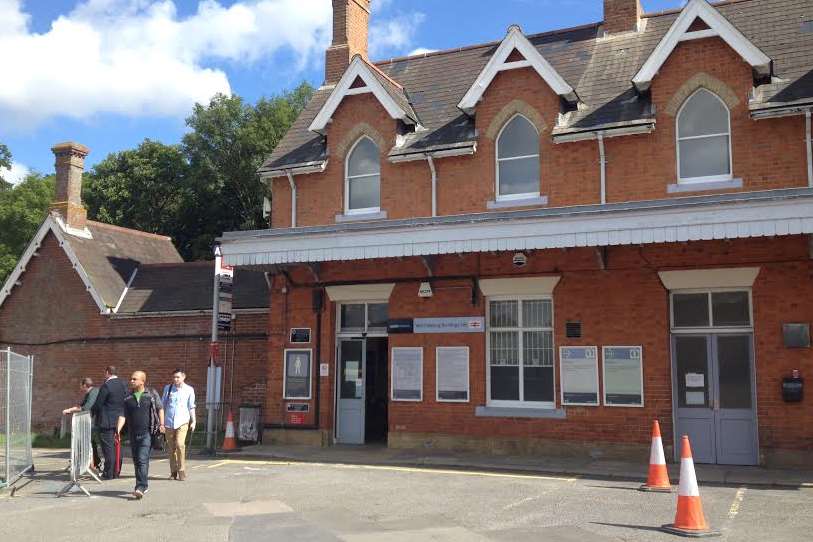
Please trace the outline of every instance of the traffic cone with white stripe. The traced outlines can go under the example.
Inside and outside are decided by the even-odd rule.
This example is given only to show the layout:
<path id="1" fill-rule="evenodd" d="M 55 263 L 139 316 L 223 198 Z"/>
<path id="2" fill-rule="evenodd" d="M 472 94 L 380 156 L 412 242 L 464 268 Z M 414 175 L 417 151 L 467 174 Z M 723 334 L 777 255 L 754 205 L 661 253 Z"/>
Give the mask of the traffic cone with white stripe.
<path id="1" fill-rule="evenodd" d="M 231 410 L 229 410 L 227 416 L 227 420 L 222 451 L 229 451 L 236 450 L 237 446 L 235 436 L 233 417 Z"/>
<path id="2" fill-rule="evenodd" d="M 671 492 L 672 488 L 669 480 L 658 419 L 654 421 L 652 431 L 652 439 L 647 482 L 639 487 L 640 491 L 665 492 Z"/>
<path id="3" fill-rule="evenodd" d="M 717 536 L 721 534 L 710 529 L 705 519 L 695 473 L 691 449 L 688 436 L 684 435 L 682 439 L 680 476 L 677 509 L 674 523 L 662 526 L 664 531 L 674 534 L 691 537 L 704 537 Z"/>

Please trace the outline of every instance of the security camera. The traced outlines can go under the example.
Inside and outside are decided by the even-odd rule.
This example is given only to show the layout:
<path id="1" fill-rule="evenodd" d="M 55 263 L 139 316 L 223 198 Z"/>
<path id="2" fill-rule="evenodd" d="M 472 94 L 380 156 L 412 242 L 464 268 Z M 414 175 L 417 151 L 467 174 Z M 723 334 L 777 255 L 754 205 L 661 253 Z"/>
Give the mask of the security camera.
<path id="1" fill-rule="evenodd" d="M 523 252 L 518 252 L 514 254 L 512 261 L 514 266 L 519 268 L 524 267 L 527 263 L 527 257 Z"/>

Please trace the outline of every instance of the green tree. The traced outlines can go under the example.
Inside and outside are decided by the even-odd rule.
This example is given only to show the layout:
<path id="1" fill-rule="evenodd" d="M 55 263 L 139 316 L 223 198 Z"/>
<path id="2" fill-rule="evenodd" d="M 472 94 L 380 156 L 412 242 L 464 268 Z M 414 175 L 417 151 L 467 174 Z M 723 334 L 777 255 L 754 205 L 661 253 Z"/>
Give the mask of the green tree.
<path id="1" fill-rule="evenodd" d="M 54 175 L 46 176 L 36 173 L 30 173 L 21 183 L 5 191 L 0 191 L 0 285 L 4 282 L 12 270 L 47 214 L 49 205 L 53 200 L 54 194 Z"/>
<path id="2" fill-rule="evenodd" d="M 11 168 L 11 164 L 12 156 L 7 146 L 1 143 L 0 144 L 0 171 L 4 168 L 9 169 Z M 0 175 L 0 192 L 1 192 L 11 189 L 11 184 L 3 179 L 2 175 Z"/>
<path id="3" fill-rule="evenodd" d="M 194 252 L 199 256 L 209 256 L 214 238 L 225 231 L 262 228 L 266 227 L 262 217 L 262 202 L 267 191 L 256 172 L 264 160 L 269 156 L 313 94 L 313 87 L 304 83 L 292 91 L 270 99 L 262 98 L 254 105 L 248 104 L 239 96 L 216 95 L 207 106 L 197 104 L 187 122 L 191 131 L 183 137 L 182 146 L 191 166 L 191 173 L 205 195 L 200 202 L 205 207 L 205 220 L 199 222 L 201 235 L 196 241 Z"/>
<path id="4" fill-rule="evenodd" d="M 183 222 L 187 206 L 193 205 L 197 195 L 189 174 L 189 165 L 179 146 L 169 145 L 146 139 L 135 149 L 110 154 L 85 175 L 83 182 L 83 200 L 88 209 L 88 214 L 96 220 L 129 228 L 171 236 L 182 253 L 188 250 L 189 242 L 196 234 L 190 225 Z"/>

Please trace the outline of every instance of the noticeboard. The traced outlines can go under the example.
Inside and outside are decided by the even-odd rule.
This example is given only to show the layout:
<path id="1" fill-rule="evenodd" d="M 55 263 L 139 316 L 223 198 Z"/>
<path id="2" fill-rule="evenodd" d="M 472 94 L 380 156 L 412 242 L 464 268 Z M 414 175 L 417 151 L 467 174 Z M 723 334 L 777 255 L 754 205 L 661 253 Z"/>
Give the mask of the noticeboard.
<path id="1" fill-rule="evenodd" d="M 605 406 L 617 406 L 638 407 L 643 406 L 642 350 L 642 346 L 604 346 L 602 354 L 603 362 L 604 402 Z"/>
<path id="2" fill-rule="evenodd" d="M 291 349 L 284 352 L 284 399 L 311 399 L 311 349 Z"/>
<path id="3" fill-rule="evenodd" d="M 392 386 L 391 395 L 393 401 L 422 401 L 422 382 L 423 378 L 422 369 L 423 348 L 418 347 L 392 347 Z"/>
<path id="4" fill-rule="evenodd" d="M 440 402 L 469 402 L 469 347 L 464 346 L 460 347 L 436 347 L 436 400 Z"/>
<path id="5" fill-rule="evenodd" d="M 594 406 L 599 405 L 597 346 L 574 346 L 566 347 L 562 346 L 560 350 L 561 400 L 563 405 L 573 405 Z"/>

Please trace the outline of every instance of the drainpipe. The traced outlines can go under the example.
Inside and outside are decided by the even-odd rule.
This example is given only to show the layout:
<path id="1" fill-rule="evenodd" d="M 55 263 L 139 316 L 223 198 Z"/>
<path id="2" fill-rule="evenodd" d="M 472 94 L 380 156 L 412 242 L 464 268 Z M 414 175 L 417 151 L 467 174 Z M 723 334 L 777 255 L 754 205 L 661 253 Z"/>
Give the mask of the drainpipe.
<path id="1" fill-rule="evenodd" d="M 292 176 L 291 170 L 286 170 L 286 174 L 288 179 L 291 190 L 291 227 L 295 229 L 296 225 L 297 193 L 293 175 Z"/>
<path id="2" fill-rule="evenodd" d="M 425 154 L 431 173 L 431 180 L 432 202 L 432 217 L 437 217 L 437 175 L 435 166 L 433 158 L 431 154 Z"/>
<path id="3" fill-rule="evenodd" d="M 606 204 L 606 163 L 604 141 L 603 132 L 597 132 L 597 139 L 599 152 L 600 166 L 600 204 Z"/>
<path id="4" fill-rule="evenodd" d="M 807 109 L 805 113 L 806 133 L 806 144 L 807 168 L 808 186 L 813 188 L 813 146 L 811 130 L 811 109 Z"/>

